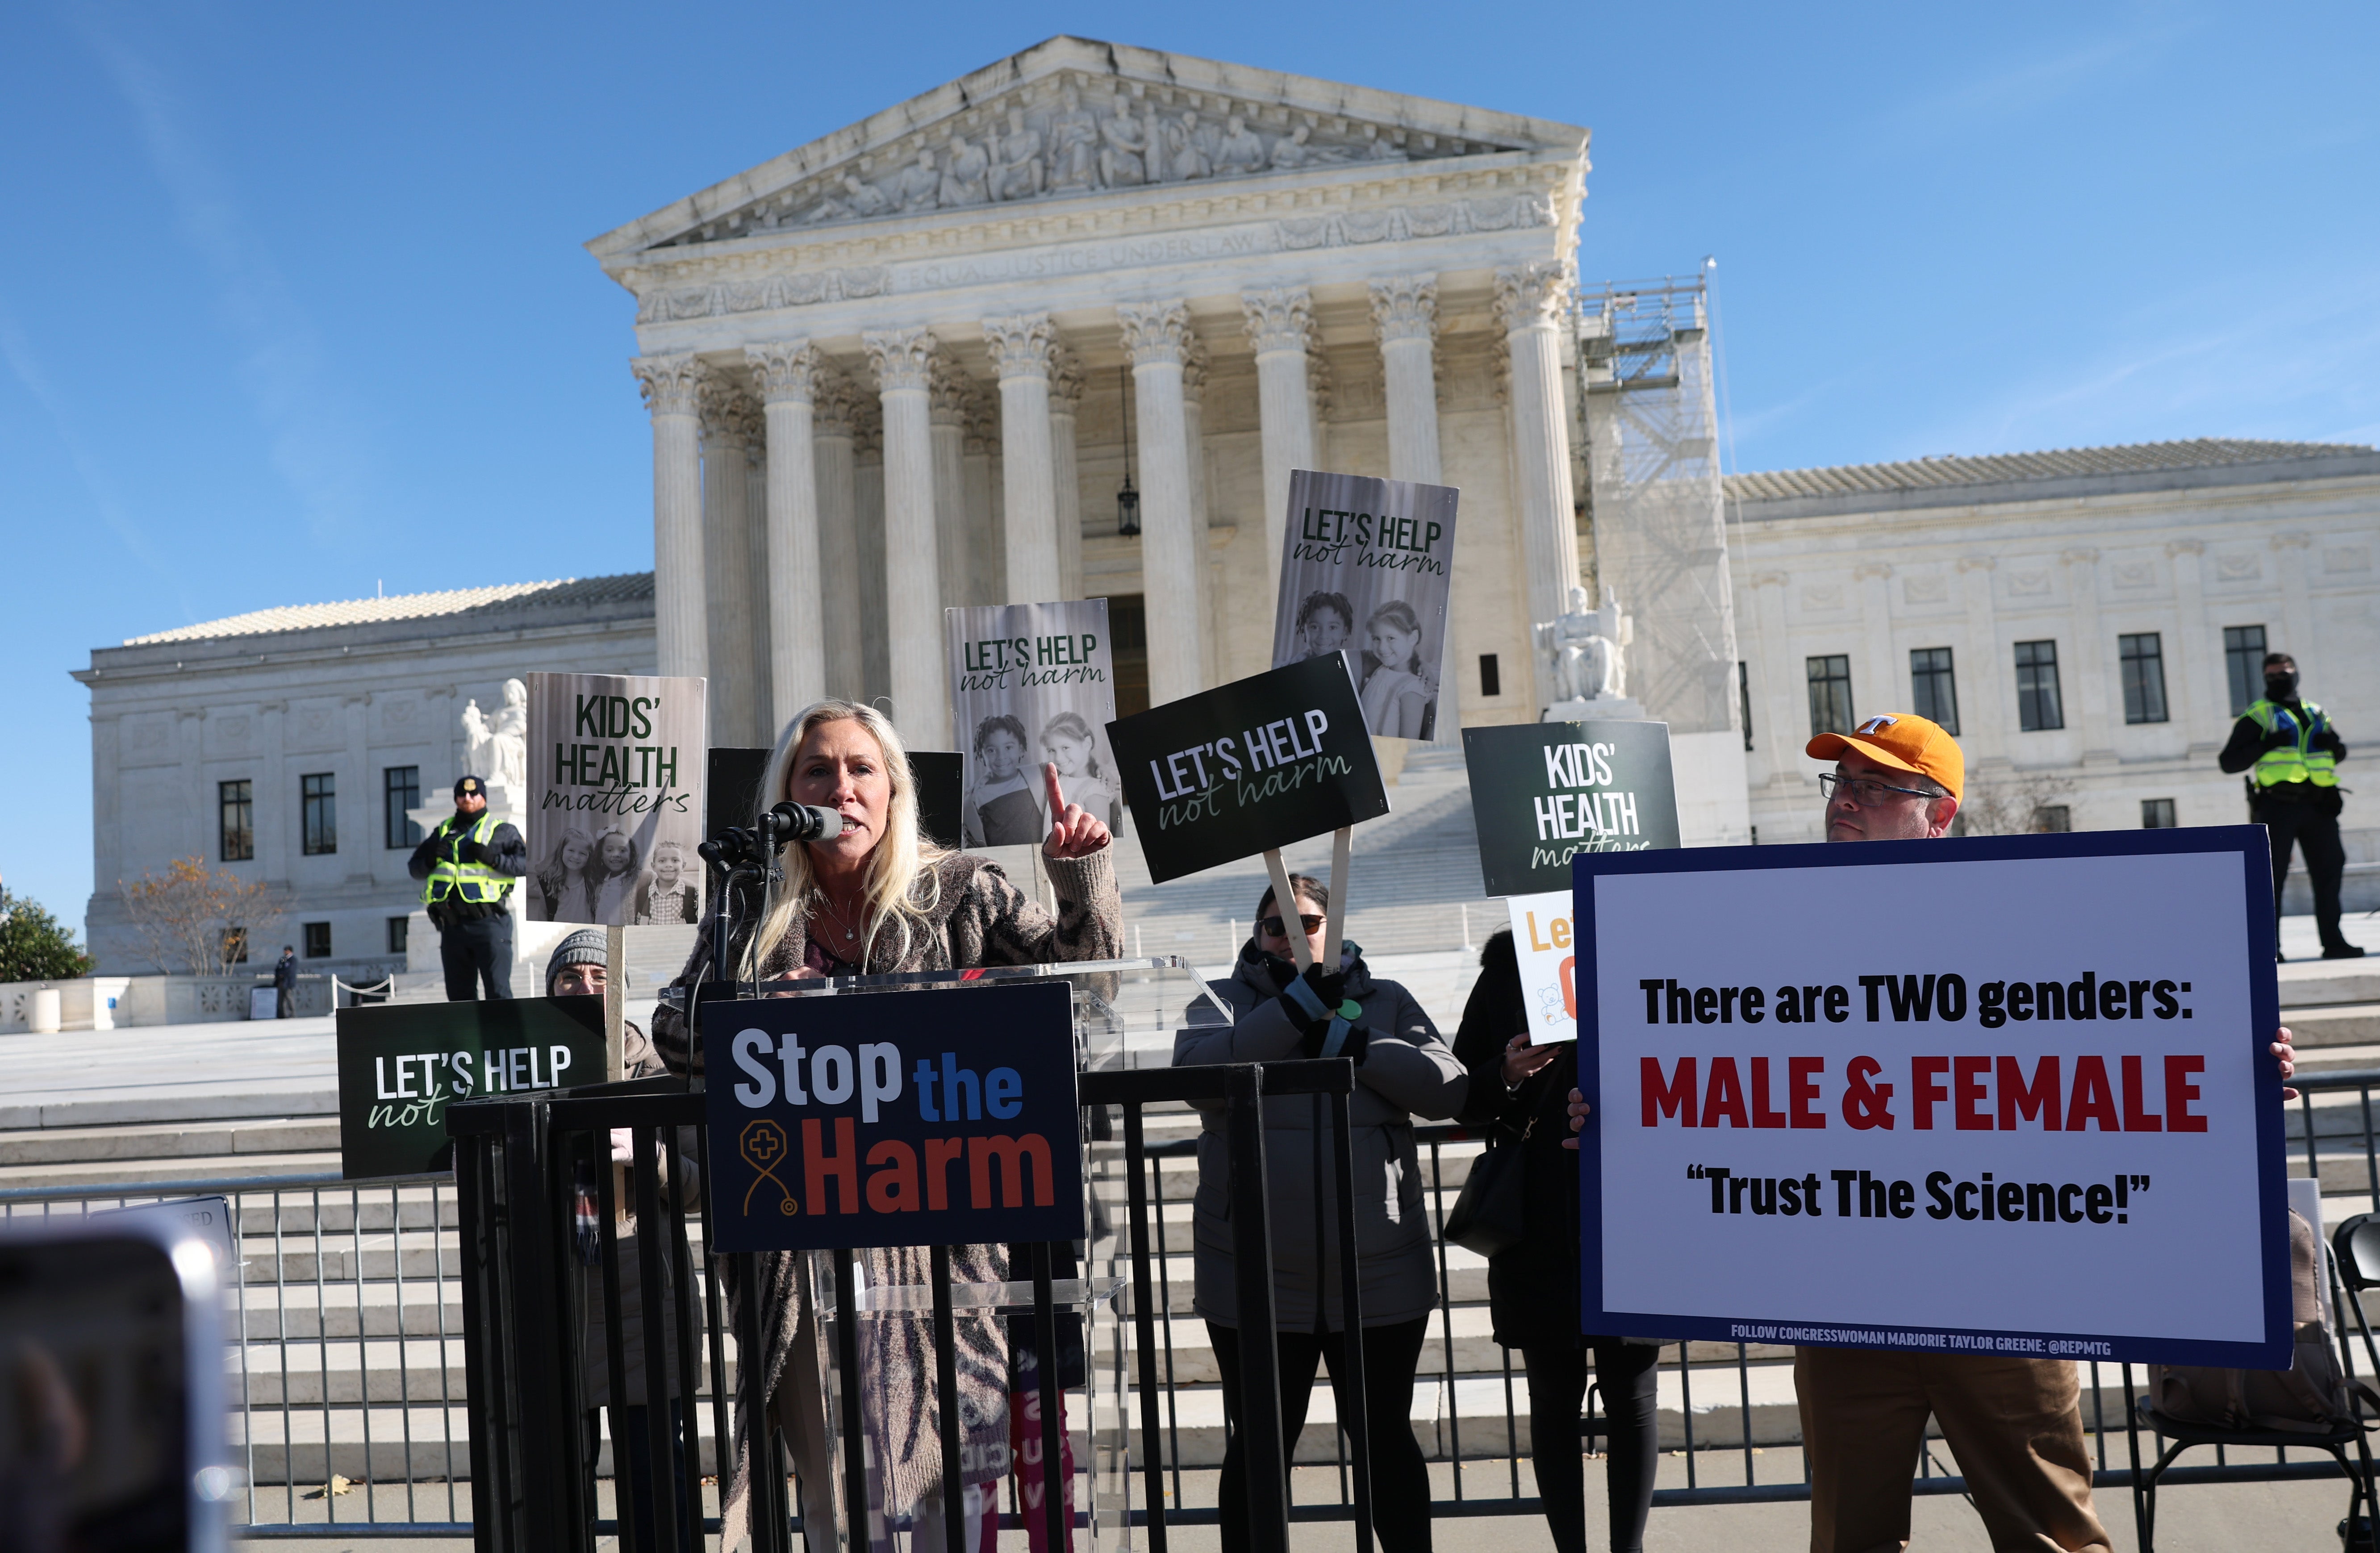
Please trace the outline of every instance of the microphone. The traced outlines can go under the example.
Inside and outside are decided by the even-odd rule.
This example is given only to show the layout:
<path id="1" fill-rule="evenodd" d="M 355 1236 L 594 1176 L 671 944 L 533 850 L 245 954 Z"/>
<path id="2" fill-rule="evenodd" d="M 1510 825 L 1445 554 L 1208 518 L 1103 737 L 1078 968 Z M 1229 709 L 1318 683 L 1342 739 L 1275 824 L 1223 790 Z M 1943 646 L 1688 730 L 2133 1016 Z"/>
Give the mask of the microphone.
<path id="1" fill-rule="evenodd" d="M 831 839 L 839 835 L 844 828 L 842 817 L 834 809 L 783 802 L 774 807 L 761 817 L 759 828 L 763 842 L 772 847 L 787 842 L 804 842 Z"/>

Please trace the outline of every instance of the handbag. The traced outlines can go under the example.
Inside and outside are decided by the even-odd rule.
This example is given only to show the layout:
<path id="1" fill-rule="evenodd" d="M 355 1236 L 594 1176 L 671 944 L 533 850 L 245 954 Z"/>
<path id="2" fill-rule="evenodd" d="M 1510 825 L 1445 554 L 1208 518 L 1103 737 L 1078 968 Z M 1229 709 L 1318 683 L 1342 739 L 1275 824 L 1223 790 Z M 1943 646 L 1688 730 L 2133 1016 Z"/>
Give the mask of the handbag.
<path id="1" fill-rule="evenodd" d="M 1491 1130 L 1489 1147 L 1474 1161 L 1463 1189 L 1442 1225 L 1442 1239 L 1491 1259 L 1524 1239 L 1524 1153 L 1520 1142 L 1499 1143 Z"/>

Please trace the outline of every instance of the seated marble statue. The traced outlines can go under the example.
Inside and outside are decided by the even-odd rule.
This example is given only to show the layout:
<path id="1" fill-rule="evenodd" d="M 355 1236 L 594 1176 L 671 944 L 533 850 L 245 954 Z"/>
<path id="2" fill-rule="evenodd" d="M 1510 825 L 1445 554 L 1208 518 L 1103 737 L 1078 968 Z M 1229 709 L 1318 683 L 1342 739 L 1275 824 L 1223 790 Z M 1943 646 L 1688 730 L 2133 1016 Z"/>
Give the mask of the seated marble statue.
<path id="1" fill-rule="evenodd" d="M 1213 162 L 1219 175 L 1260 171 L 1268 163 L 1262 137 L 1247 127 L 1243 118 L 1234 115 L 1228 116 L 1225 134 L 1219 146 Z"/>
<path id="2" fill-rule="evenodd" d="M 1007 113 L 1008 132 L 998 140 L 998 157 L 989 184 L 993 198 L 1002 201 L 1038 196 L 1043 188 L 1043 136 L 1030 127 L 1021 107 L 1011 107 Z"/>
<path id="3" fill-rule="evenodd" d="M 1111 188 L 1141 184 L 1146 180 L 1145 153 L 1148 148 L 1146 134 L 1140 122 L 1130 115 L 1126 98 L 1120 93 L 1115 97 L 1112 115 L 1099 124 L 1104 144 L 1099 153 L 1099 168 L 1104 183 Z"/>

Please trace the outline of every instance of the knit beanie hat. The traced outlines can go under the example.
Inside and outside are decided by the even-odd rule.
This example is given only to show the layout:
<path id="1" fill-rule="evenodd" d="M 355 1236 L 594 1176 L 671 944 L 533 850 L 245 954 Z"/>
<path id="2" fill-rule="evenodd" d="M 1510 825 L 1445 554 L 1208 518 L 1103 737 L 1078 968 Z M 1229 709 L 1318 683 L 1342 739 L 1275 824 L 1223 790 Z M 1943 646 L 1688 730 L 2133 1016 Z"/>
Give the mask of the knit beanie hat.
<path id="1" fill-rule="evenodd" d="M 607 960 L 607 935 L 605 929 L 589 928 L 578 930 L 567 936 L 557 945 L 548 963 L 546 976 L 548 996 L 555 996 L 553 989 L 562 970 L 569 965 L 590 964 L 605 964 Z"/>

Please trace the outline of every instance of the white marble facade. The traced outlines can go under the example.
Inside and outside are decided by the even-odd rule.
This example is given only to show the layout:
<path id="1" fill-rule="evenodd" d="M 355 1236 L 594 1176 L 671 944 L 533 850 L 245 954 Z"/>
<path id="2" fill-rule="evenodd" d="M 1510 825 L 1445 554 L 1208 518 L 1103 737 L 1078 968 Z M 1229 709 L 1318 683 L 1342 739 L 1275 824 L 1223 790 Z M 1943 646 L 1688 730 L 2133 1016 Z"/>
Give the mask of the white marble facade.
<path id="1" fill-rule="evenodd" d="M 503 708 L 504 681 L 536 671 L 652 673 L 654 661 L 651 577 L 638 575 L 276 609 L 171 631 L 93 650 L 90 667 L 75 674 L 91 692 L 94 877 L 85 931 L 103 975 L 152 970 L 123 915 L 116 884 L 184 857 L 287 890 L 290 909 L 251 969 L 267 970 L 282 941 L 306 949 L 305 923 L 327 925 L 330 954 L 303 961 L 306 971 L 335 971 L 353 981 L 405 967 L 405 952 L 391 948 L 389 923 L 419 907 L 419 887 L 407 874 L 410 845 L 388 846 L 386 771 L 413 768 L 423 804 L 443 802 L 468 757 L 461 715 L 472 700 L 492 718 Z M 307 776 L 329 776 L 335 807 L 335 852 L 306 853 L 302 790 Z M 222 783 L 249 783 L 252 856 L 225 860 Z"/>
<path id="2" fill-rule="evenodd" d="M 2355 881 L 2380 857 L 2380 789 L 2354 774 L 2380 755 L 2380 451 L 2356 446 L 2210 441 L 1733 476 L 1727 481 L 1735 614 L 1751 698 L 1750 807 L 1761 843 L 1819 839 L 1818 765 L 1802 753 L 1812 725 L 1807 664 L 1814 656 L 1847 659 L 1854 716 L 1915 709 L 1912 651 L 1949 648 L 1971 790 L 2063 807 L 2077 831 L 2138 827 L 2145 801 L 2170 800 L 2180 825 L 2239 823 L 2246 819 L 2241 782 L 2216 770 L 2216 756 L 2234 723 L 2225 629 L 2258 627 L 2269 648 L 2297 656 L 2306 694 L 2333 714 L 2352 753 L 2343 782 L 2373 794 L 2350 796 L 2344 820 Z M 2017 689 L 2016 644 L 2054 642 L 2063 727 L 2024 730 Z M 2161 661 L 2165 720 L 2128 722 L 2120 639 L 2155 635 Z"/>
<path id="3" fill-rule="evenodd" d="M 652 417 L 658 653 L 662 672 L 712 676 L 721 741 L 762 743 L 795 708 L 820 695 L 889 696 L 896 721 L 921 747 L 950 747 L 940 617 L 945 605 L 1136 595 L 1146 614 L 1150 698 L 1165 701 L 1267 667 L 1289 470 L 1313 467 L 1443 481 L 1463 490 L 1450 670 L 1466 722 L 1532 718 L 1537 702 L 1526 623 L 1550 615 L 1579 571 L 1567 321 L 1587 133 L 1569 125 L 1062 36 L 802 147 L 594 240 L 589 250 L 637 299 L 637 377 Z M 1141 536 L 1117 537 L 1115 495 L 1128 460 L 1141 500 Z M 1496 693 L 1482 693 L 1483 654 L 1496 656 Z"/>

